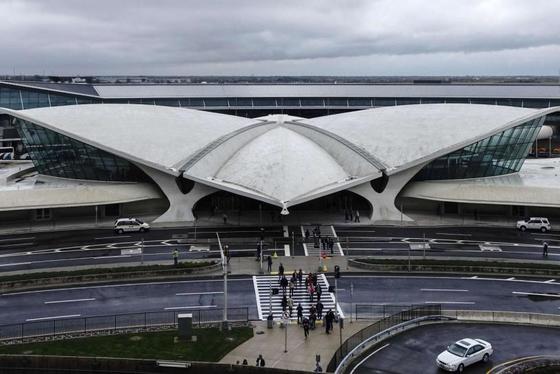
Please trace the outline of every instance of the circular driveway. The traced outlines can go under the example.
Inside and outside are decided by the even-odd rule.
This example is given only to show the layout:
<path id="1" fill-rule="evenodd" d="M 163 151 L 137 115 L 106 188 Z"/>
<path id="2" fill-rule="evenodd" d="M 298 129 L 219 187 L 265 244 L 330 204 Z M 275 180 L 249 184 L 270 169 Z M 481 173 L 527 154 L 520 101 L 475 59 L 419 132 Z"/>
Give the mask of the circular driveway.
<path id="1" fill-rule="evenodd" d="M 560 353 L 560 328 L 523 326 L 517 325 L 493 324 L 443 323 L 423 326 L 398 335 L 379 344 L 372 352 L 379 351 L 368 358 L 355 369 L 354 374 L 439 373 L 445 373 L 435 365 L 436 358 L 449 344 L 466 337 L 483 339 L 489 341 L 495 350 L 488 364 L 477 363 L 465 368 L 465 373 L 485 373 L 493 367 L 501 363 L 523 356 L 556 354 Z"/>

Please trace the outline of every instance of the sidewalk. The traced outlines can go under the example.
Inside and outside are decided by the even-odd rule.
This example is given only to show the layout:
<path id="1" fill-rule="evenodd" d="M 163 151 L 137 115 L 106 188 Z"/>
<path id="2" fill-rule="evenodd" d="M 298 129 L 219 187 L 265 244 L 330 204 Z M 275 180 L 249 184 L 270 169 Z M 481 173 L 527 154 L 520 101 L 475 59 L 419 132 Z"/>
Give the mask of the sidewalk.
<path id="1" fill-rule="evenodd" d="M 305 340 L 303 329 L 294 322 L 287 327 L 287 353 L 284 352 L 286 329 L 282 328 L 276 323 L 273 329 L 266 329 L 266 321 L 253 322 L 255 328 L 253 337 L 227 354 L 219 363 L 234 364 L 238 361 L 243 363 L 243 359 L 247 359 L 250 365 L 254 366 L 258 355 L 262 354 L 267 366 L 276 368 L 314 371 L 316 355 L 320 355 L 323 372 L 326 372 L 328 363 L 340 345 L 340 332 L 339 325 L 335 323 L 333 332 L 327 335 L 321 323 L 317 323 L 317 329 L 310 331 L 309 337 Z M 356 322 L 350 323 L 350 319 L 346 319 L 342 331 L 342 339 L 343 343 L 350 336 L 369 325 L 373 322 Z"/>

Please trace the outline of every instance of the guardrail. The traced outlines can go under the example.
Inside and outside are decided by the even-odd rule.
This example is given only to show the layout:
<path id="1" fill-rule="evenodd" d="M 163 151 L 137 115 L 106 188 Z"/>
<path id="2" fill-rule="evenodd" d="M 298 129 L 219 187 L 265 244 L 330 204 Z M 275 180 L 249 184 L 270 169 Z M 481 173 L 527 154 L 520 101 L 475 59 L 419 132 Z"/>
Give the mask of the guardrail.
<path id="1" fill-rule="evenodd" d="M 425 317 L 434 316 L 439 316 L 441 313 L 441 304 L 426 304 L 428 305 L 415 306 L 398 312 L 387 317 L 383 318 L 361 330 L 344 341 L 333 356 L 327 367 L 327 372 L 335 372 L 352 352 L 361 347 L 380 333 L 384 333 L 389 329 L 399 326 L 405 322 L 414 320 Z"/>
<path id="2" fill-rule="evenodd" d="M 544 326 L 560 326 L 560 315 L 554 314 L 531 313 L 527 312 L 495 311 L 465 310 L 442 310 L 441 315 L 460 321 L 473 322 L 486 322 L 505 323 L 522 324 Z"/>
<path id="3" fill-rule="evenodd" d="M 354 304 L 354 308 L 353 312 L 355 320 L 377 320 L 385 318 L 396 314 L 405 311 L 425 306 L 427 304 L 410 304 L 406 305 L 400 304 Z"/>
<path id="4" fill-rule="evenodd" d="M 181 313 L 192 313 L 193 319 L 193 326 L 200 326 L 204 324 L 222 322 L 224 313 L 224 308 L 214 308 L 210 309 L 202 309 L 178 311 L 158 311 L 96 316 L 35 321 L 0 326 L 0 341 L 42 337 L 66 334 L 77 334 L 98 331 L 113 331 L 137 328 L 172 326 L 177 326 L 177 316 Z M 227 309 L 228 321 L 233 322 L 249 322 L 249 307 L 237 307 Z"/>

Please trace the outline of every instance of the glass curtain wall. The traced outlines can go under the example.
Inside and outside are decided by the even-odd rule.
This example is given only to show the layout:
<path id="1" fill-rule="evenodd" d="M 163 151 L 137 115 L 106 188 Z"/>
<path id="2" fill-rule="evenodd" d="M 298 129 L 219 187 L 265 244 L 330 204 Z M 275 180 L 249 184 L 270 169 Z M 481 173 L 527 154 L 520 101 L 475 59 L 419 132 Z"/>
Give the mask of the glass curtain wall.
<path id="1" fill-rule="evenodd" d="M 20 119 L 14 119 L 14 124 L 32 161 L 40 174 L 65 178 L 104 181 L 144 181 L 149 178 L 137 167 L 128 161 L 109 153 L 48 129 Z"/>
<path id="2" fill-rule="evenodd" d="M 495 176 L 518 172 L 523 164 L 532 144 L 537 136 L 544 118 L 542 117 L 524 123 L 467 146 L 461 149 L 436 159 L 424 167 L 415 177 L 415 181 L 430 180 L 461 179 Z"/>

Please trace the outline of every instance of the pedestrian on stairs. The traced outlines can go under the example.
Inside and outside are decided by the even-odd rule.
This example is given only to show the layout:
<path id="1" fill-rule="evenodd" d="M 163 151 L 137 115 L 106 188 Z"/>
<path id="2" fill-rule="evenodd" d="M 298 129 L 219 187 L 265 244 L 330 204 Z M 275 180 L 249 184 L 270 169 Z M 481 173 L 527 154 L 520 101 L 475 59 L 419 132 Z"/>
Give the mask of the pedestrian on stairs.
<path id="1" fill-rule="evenodd" d="M 279 264 L 278 273 L 278 279 L 281 280 L 284 275 L 284 267 L 282 263 Z"/>
<path id="2" fill-rule="evenodd" d="M 297 313 L 297 322 L 298 324 L 303 323 L 303 308 L 301 304 L 302 303 L 298 303 L 298 305 L 296 309 Z"/>
<path id="3" fill-rule="evenodd" d="M 303 281 L 303 273 L 301 268 L 300 268 L 297 274 L 298 284 L 298 286 L 301 286 Z"/>
<path id="4" fill-rule="evenodd" d="M 320 302 L 322 293 L 322 289 L 320 285 L 318 285 L 316 289 L 317 299 L 318 302 Z"/>
<path id="5" fill-rule="evenodd" d="M 292 317 L 293 309 L 293 300 L 290 296 L 287 300 L 288 306 L 289 315 L 290 319 Z"/>

